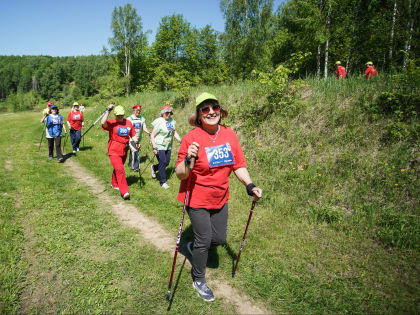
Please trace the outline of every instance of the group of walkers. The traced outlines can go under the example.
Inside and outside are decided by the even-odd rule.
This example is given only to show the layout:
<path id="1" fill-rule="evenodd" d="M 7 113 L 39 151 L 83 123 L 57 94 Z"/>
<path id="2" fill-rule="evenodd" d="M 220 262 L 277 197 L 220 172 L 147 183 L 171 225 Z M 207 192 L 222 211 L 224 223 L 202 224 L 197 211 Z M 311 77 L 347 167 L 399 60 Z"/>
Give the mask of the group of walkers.
<path id="1" fill-rule="evenodd" d="M 192 258 L 192 268 L 193 286 L 200 297 L 207 301 L 214 301 L 214 295 L 206 281 L 206 264 L 210 247 L 226 243 L 228 219 L 229 177 L 232 171 L 244 186 L 247 194 L 257 200 L 262 197 L 262 190 L 254 185 L 248 172 L 244 154 L 234 131 L 222 124 L 222 119 L 227 117 L 228 113 L 215 96 L 208 93 L 202 93 L 196 98 L 195 109 L 188 121 L 193 128 L 182 139 L 177 132 L 172 106 L 165 104 L 160 111 L 160 117 L 152 122 L 152 132 L 147 128 L 145 119 L 141 114 L 141 105 L 133 105 L 133 114 L 126 119 L 124 107 L 109 104 L 101 120 L 102 129 L 108 131 L 109 137 L 107 147 L 107 152 L 113 168 L 111 186 L 120 192 L 123 199 L 130 199 L 130 194 L 123 166 L 130 150 L 129 165 L 132 170 L 138 171 L 140 166 L 140 141 L 144 132 L 150 135 L 150 141 L 158 163 L 151 166 L 151 176 L 156 179 L 158 173 L 161 187 L 168 189 L 166 170 L 171 158 L 173 138 L 181 142 L 175 167 L 176 176 L 181 180 L 177 200 L 183 203 L 191 220 L 195 240 L 186 244 Z M 41 122 L 45 120 L 50 160 L 52 156 L 52 146 L 55 141 L 58 160 L 62 163 L 61 140 L 62 130 L 66 130 L 57 106 L 49 103 Z M 74 153 L 79 151 L 80 131 L 83 126 L 83 114 L 79 104 L 75 102 L 67 118 Z M 110 112 L 114 111 L 115 119 L 109 119 Z"/>
<path id="2" fill-rule="evenodd" d="M 166 170 L 171 157 L 172 144 L 174 138 L 181 143 L 175 169 L 176 175 L 181 181 L 177 200 L 185 204 L 191 221 L 194 235 L 194 241 L 187 244 L 187 248 L 192 257 L 192 266 L 193 286 L 200 297 L 207 301 L 214 301 L 214 295 L 206 281 L 205 274 L 208 255 L 210 247 L 225 244 L 227 235 L 229 186 L 229 177 L 232 171 L 245 187 L 248 195 L 253 196 L 257 201 L 262 195 L 262 190 L 254 185 L 247 170 L 245 158 L 237 137 L 233 130 L 221 124 L 222 118 L 226 118 L 228 114 L 227 110 L 221 106 L 214 95 L 207 93 L 203 93 L 196 98 L 196 109 L 189 119 L 190 125 L 194 127 L 182 140 L 176 130 L 176 122 L 173 118 L 173 109 L 169 104 L 165 104 L 160 111 L 160 117 L 152 122 L 153 129 L 151 134 L 147 128 L 145 120 L 140 114 L 142 106 L 138 105 L 133 106 L 134 114 L 128 119 L 124 119 L 124 107 L 110 104 L 101 122 L 103 129 L 109 131 L 108 154 L 114 168 L 111 184 L 113 188 L 118 189 L 124 199 L 128 199 L 130 195 L 124 173 L 124 165 L 127 155 L 127 145 L 132 141 L 130 157 L 135 161 L 135 154 L 139 149 L 139 142 L 143 131 L 150 135 L 153 151 L 159 163 L 151 166 L 152 177 L 155 178 L 158 171 L 161 187 L 168 189 Z M 109 114 L 113 109 L 116 119 L 108 120 Z M 138 170 L 138 163 L 130 163 L 130 168 Z M 189 198 L 185 198 L 188 190 Z M 190 170 L 192 162 L 194 166 Z"/>
<path id="3" fill-rule="evenodd" d="M 45 129 L 44 131 L 47 139 L 49 160 L 53 159 L 54 144 L 55 144 L 57 159 L 59 163 L 64 162 L 64 157 L 61 148 L 62 132 L 67 133 L 62 115 L 59 115 L 59 109 L 57 105 L 53 105 L 49 100 L 47 106 L 43 111 L 43 117 L 42 115 L 41 123 L 45 124 Z M 81 130 L 84 125 L 84 121 L 83 116 L 84 106 L 81 106 L 75 101 L 71 110 L 67 117 L 67 123 L 70 133 L 71 142 L 73 147 L 73 153 L 79 152 L 79 146 L 81 138 Z"/>
<path id="4" fill-rule="evenodd" d="M 366 79 L 368 79 L 374 76 L 378 75 L 378 71 L 375 68 L 373 64 L 373 62 L 369 61 L 364 65 L 366 65 L 365 76 Z M 336 69 L 335 73 L 336 79 L 345 79 L 346 77 L 346 71 L 345 67 L 341 65 L 341 61 L 336 61 Z"/>

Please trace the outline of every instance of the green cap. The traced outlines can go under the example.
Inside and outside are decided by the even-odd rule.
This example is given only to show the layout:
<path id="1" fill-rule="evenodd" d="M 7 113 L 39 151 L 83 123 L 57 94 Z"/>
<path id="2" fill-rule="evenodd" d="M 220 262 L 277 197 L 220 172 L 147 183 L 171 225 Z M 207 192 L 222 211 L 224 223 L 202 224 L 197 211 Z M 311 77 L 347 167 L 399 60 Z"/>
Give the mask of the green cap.
<path id="1" fill-rule="evenodd" d="M 368 65 L 373 65 L 373 62 L 369 61 L 365 64 Z"/>
<path id="2" fill-rule="evenodd" d="M 79 103 L 78 102 L 74 102 L 73 105 L 74 106 L 79 106 Z"/>
<path id="3" fill-rule="evenodd" d="M 119 105 L 115 107 L 114 111 L 114 115 L 124 115 L 125 113 L 124 107 L 120 105 Z"/>
<path id="4" fill-rule="evenodd" d="M 336 64 L 337 65 L 341 65 L 341 61 L 336 61 L 335 65 Z"/>
<path id="5" fill-rule="evenodd" d="M 218 102 L 217 98 L 213 95 L 209 93 L 205 92 L 204 92 L 197 97 L 195 102 L 196 106 L 200 105 L 203 102 L 207 100 L 214 100 Z"/>

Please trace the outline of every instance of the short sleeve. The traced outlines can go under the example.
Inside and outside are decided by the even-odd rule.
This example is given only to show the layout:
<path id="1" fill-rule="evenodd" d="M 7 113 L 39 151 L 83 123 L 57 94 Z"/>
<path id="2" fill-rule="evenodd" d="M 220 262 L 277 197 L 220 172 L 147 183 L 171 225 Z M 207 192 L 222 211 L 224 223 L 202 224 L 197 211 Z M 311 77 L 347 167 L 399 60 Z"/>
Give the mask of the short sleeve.
<path id="1" fill-rule="evenodd" d="M 105 128 L 102 126 L 101 126 L 103 130 L 111 131 L 113 128 L 114 127 L 112 121 L 108 120 L 105 122 L 107 123 L 107 127 Z"/>
<path id="2" fill-rule="evenodd" d="M 185 158 L 188 152 L 188 148 L 189 146 L 192 142 L 188 134 L 182 139 L 178 153 L 178 159 L 175 165 L 175 167 L 179 165 Z"/>

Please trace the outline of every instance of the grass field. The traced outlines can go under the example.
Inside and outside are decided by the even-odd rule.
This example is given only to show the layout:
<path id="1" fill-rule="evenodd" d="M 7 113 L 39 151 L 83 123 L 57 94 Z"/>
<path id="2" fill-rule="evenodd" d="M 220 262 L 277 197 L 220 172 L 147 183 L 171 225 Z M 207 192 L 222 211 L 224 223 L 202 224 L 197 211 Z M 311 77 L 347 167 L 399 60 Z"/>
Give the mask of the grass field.
<path id="1" fill-rule="evenodd" d="M 231 189 L 228 244 L 212 252 L 209 265 L 214 274 L 228 280 L 230 285 L 245 293 L 274 313 L 313 314 L 335 313 L 374 314 L 418 313 L 420 309 L 419 250 L 409 242 L 419 236 L 418 167 L 410 162 L 418 158 L 418 146 L 405 142 L 384 143 L 380 140 L 390 122 L 385 119 L 372 122 L 359 105 L 357 95 L 376 90 L 377 86 L 365 86 L 358 80 L 342 82 L 332 80 L 321 83 L 315 80 L 306 82 L 298 99 L 299 111 L 293 116 L 272 115 L 261 125 L 251 130 L 239 118 L 239 110 L 256 101 L 251 84 L 205 89 L 217 95 L 232 115 L 225 122 L 235 128 L 244 147 L 250 173 L 255 183 L 264 189 L 264 197 L 256 207 L 236 277 L 231 279 L 233 257 L 239 248 L 251 203 L 242 185 L 232 176 Z M 168 305 L 164 300 L 170 270 L 171 256 L 159 251 L 143 240 L 136 230 L 124 227 L 107 208 L 102 207 L 98 196 L 92 195 L 82 183 L 76 182 L 59 163 L 47 161 L 46 144 L 38 154 L 38 144 L 42 129 L 39 123 L 40 113 L 1 114 L 0 164 L 4 171 L 0 173 L 1 214 L 0 275 L 1 313 L 164 313 Z M 182 205 L 176 201 L 179 182 L 171 172 L 178 148 L 175 144 L 171 163 L 168 169 L 170 190 L 163 190 L 146 169 L 140 181 L 137 173 L 126 170 L 132 198 L 129 202 L 154 219 L 175 236 L 178 228 Z M 83 149 L 71 159 L 86 167 L 103 183 L 109 185 L 112 170 L 106 154 L 107 133 L 95 126 L 86 137 Z M 171 313 L 235 313 L 234 307 L 221 298 L 210 304 L 202 302 L 192 291 L 189 272 L 180 275 Z M 147 124 L 156 118 L 166 99 L 175 97 L 170 93 L 148 93 L 115 100 L 128 109 L 134 104 L 141 103 Z M 178 131 L 182 137 L 189 129 L 185 121 L 193 109 L 192 97 L 186 104 L 175 108 Z M 142 142 L 142 170 L 153 157 L 150 146 L 145 137 Z M 86 114 L 87 127 L 104 111 L 105 104 L 90 108 Z M 184 225 L 183 240 L 193 237 L 188 217 Z M 390 228 L 385 218 L 393 213 L 399 221 Z M 396 246 L 385 245 L 389 237 L 394 237 Z M 191 91 L 193 97 L 203 89 Z M 400 225 L 407 221 L 408 230 Z M 66 151 L 71 151 L 68 141 Z"/>

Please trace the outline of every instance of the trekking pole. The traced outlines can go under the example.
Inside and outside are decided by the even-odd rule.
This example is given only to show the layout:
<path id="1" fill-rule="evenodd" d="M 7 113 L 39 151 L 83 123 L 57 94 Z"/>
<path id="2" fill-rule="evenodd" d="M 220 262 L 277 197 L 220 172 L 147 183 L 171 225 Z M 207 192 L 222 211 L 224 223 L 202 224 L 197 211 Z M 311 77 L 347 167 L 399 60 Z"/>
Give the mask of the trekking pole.
<path id="1" fill-rule="evenodd" d="M 82 144 L 83 149 L 85 146 L 84 137 L 82 141 L 83 141 Z M 84 129 L 84 127 L 82 127 L 82 132 Z"/>
<path id="2" fill-rule="evenodd" d="M 255 198 L 252 202 L 252 204 L 249 215 L 248 220 L 244 233 L 239 252 L 237 258 L 236 263 L 234 269 L 232 273 L 232 277 L 234 277 L 236 272 L 243 247 L 244 247 L 245 240 L 247 232 L 251 219 L 256 202 Z"/>
<path id="3" fill-rule="evenodd" d="M 195 162 L 195 158 L 191 159 L 190 167 L 189 165 L 190 172 L 189 176 L 187 180 L 187 191 L 186 189 L 184 204 L 180 223 L 176 245 L 174 256 L 173 260 L 171 273 L 169 282 L 168 286 L 168 290 L 166 296 L 166 300 L 169 301 L 170 297 L 170 292 L 172 284 L 176 260 L 179 248 L 182 230 L 184 220 L 185 212 L 187 207 L 187 203 L 189 203 L 189 199 L 190 187 L 192 175 L 192 170 L 194 166 Z"/>
<path id="4" fill-rule="evenodd" d="M 105 111 L 105 112 L 100 115 L 96 121 L 94 121 L 94 123 L 82 134 L 81 139 L 83 139 L 84 135 L 86 135 L 93 126 L 95 126 L 98 121 L 107 113 L 108 109 L 106 110 Z M 115 103 L 110 103 L 113 104 Z"/>
<path id="5" fill-rule="evenodd" d="M 46 128 L 43 124 L 43 129 L 39 145 L 39 150 L 37 151 L 40 151 L 41 143 L 42 145 L 42 140 L 43 140 Z"/>

